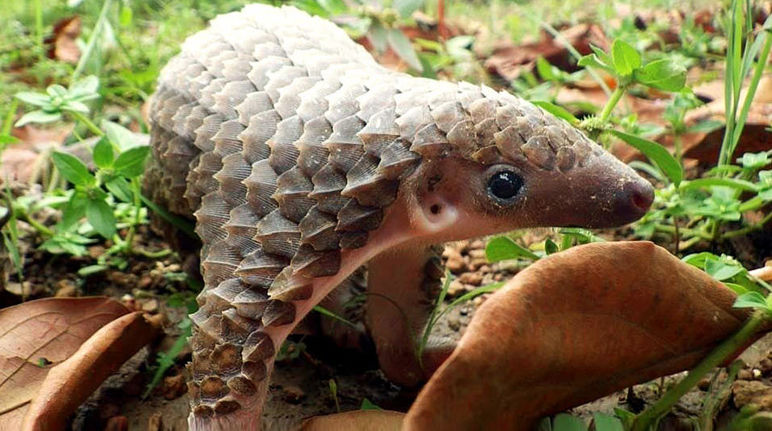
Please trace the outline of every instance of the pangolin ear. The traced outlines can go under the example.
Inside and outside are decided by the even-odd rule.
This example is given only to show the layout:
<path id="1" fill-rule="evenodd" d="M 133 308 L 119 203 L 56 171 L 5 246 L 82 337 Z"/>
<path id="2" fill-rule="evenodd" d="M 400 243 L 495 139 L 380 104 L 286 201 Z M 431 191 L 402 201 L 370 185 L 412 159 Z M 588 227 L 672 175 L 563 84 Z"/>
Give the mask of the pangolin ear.
<path id="1" fill-rule="evenodd" d="M 451 228 L 458 222 L 460 217 L 459 210 L 454 203 L 448 201 L 438 194 L 436 195 L 428 195 L 423 200 L 416 202 L 412 217 L 412 221 L 414 228 L 424 234 L 432 234 L 441 232 Z"/>

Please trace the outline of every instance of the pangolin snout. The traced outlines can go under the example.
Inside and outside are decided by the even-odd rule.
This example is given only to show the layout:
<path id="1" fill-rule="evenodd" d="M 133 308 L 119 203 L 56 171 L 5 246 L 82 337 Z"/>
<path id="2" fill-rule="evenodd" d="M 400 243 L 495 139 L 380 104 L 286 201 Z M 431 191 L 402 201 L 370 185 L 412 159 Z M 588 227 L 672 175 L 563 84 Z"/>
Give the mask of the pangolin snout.
<path id="1" fill-rule="evenodd" d="M 624 184 L 619 191 L 614 194 L 614 212 L 624 219 L 625 224 L 634 221 L 642 217 L 649 209 L 654 199 L 654 190 L 651 184 L 642 178 L 638 177 Z"/>

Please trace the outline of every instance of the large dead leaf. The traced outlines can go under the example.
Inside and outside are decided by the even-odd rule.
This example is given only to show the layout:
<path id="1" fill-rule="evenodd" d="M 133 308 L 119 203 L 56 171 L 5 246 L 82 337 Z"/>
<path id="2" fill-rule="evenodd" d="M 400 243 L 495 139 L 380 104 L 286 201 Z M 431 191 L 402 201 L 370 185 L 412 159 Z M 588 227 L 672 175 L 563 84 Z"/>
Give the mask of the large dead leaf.
<path id="1" fill-rule="evenodd" d="M 626 387 L 689 368 L 722 340 L 739 329 L 749 312 L 733 308 L 735 293 L 699 270 L 682 262 L 663 249 L 648 242 L 614 242 L 580 246 L 542 260 L 520 273 L 481 306 L 453 354 L 429 380 L 405 418 L 405 430 L 529 430 L 540 417 L 567 409 Z"/>
<path id="2" fill-rule="evenodd" d="M 160 327 L 160 321 L 147 319 L 141 312 L 134 312 L 114 320 L 89 337 L 71 357 L 51 369 L 40 388 L 38 393 L 28 409 L 24 423 L 23 431 L 38 431 L 65 428 L 68 416 L 109 376 L 116 371 L 129 358 L 158 334 Z"/>
<path id="3" fill-rule="evenodd" d="M 82 343 L 101 327 L 120 316 L 125 314 L 129 311 L 118 302 L 105 298 L 53 298 L 34 301 L 0 310 L 0 395 L 0 430 L 20 430 L 22 418 L 51 368 L 67 359 L 80 347 Z"/>
<path id="4" fill-rule="evenodd" d="M 299 431 L 400 431 L 404 415 L 403 413 L 384 410 L 359 410 L 311 418 L 305 421 L 300 427 Z"/>

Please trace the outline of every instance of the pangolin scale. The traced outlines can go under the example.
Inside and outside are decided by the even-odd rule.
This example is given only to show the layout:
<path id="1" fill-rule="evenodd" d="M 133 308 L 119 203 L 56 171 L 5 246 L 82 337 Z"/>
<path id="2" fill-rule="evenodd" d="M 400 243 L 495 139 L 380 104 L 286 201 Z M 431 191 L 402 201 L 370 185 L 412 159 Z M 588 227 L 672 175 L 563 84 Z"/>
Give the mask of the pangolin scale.
<path id="1" fill-rule="evenodd" d="M 196 217 L 196 231 L 202 241 L 201 264 L 205 284 L 193 322 L 191 378 L 191 429 L 256 428 L 276 350 L 295 324 L 318 302 L 368 260 L 384 260 L 379 273 L 399 272 L 399 254 L 378 257 L 385 248 L 405 249 L 405 267 L 422 275 L 401 289 L 424 290 L 441 276 L 433 243 L 536 225 L 616 225 L 636 219 L 649 204 L 651 189 L 637 175 L 575 129 L 516 96 L 483 86 L 418 78 L 379 66 L 370 55 L 335 25 L 292 8 L 251 5 L 238 12 L 218 16 L 206 30 L 191 36 L 162 72 L 150 109 L 152 159 L 146 175 L 146 189 L 155 201 L 175 213 Z M 484 197 L 486 189 L 475 180 L 498 166 L 508 166 L 525 179 L 521 196 L 511 202 Z M 426 293 L 405 300 L 405 306 L 425 309 Z M 393 346 L 378 350 L 387 357 Z"/>

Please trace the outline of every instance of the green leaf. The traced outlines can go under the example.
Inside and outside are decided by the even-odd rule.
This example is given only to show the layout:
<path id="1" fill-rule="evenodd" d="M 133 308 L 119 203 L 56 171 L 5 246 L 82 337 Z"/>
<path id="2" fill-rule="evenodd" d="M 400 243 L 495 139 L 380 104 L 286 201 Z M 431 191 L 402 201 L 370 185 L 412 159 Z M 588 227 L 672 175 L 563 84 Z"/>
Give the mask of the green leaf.
<path id="1" fill-rule="evenodd" d="M 536 60 L 536 69 L 539 75 L 543 80 L 547 81 L 554 80 L 555 76 L 552 65 L 540 55 Z"/>
<path id="2" fill-rule="evenodd" d="M 728 280 L 746 270 L 738 264 L 729 263 L 714 257 L 706 259 L 704 268 L 706 273 L 707 273 L 719 281 L 723 281 Z"/>
<path id="3" fill-rule="evenodd" d="M 341 0 L 317 0 L 319 5 L 332 15 L 337 15 L 346 12 L 347 8 L 346 4 Z"/>
<path id="4" fill-rule="evenodd" d="M 4 146 L 12 144 L 19 142 L 19 139 L 11 135 L 0 134 L 0 146 Z"/>
<path id="5" fill-rule="evenodd" d="M 114 161 L 114 168 L 118 174 L 119 173 L 127 177 L 132 178 L 143 174 L 145 161 L 150 151 L 150 146 L 138 146 L 129 149 L 119 154 L 118 158 Z"/>
<path id="6" fill-rule="evenodd" d="M 400 14 L 403 18 L 407 18 L 411 16 L 414 12 L 422 6 L 424 0 L 394 0 L 392 5 Z"/>
<path id="7" fill-rule="evenodd" d="M 100 168 L 108 168 L 112 166 L 114 159 L 113 147 L 112 146 L 107 138 L 103 136 L 99 140 L 95 146 L 93 152 L 93 159 L 96 166 Z"/>
<path id="8" fill-rule="evenodd" d="M 104 183 L 105 186 L 111 194 L 119 199 L 119 200 L 130 203 L 133 202 L 133 193 L 131 187 L 126 179 L 121 177 L 115 177 L 110 179 Z"/>
<path id="9" fill-rule="evenodd" d="M 127 27 L 131 25 L 133 18 L 133 12 L 131 8 L 126 1 L 121 4 L 119 16 L 119 25 L 122 27 Z"/>
<path id="10" fill-rule="evenodd" d="M 687 190 L 705 188 L 713 186 L 722 186 L 731 188 L 742 191 L 756 191 L 757 187 L 752 183 L 748 181 L 738 179 L 724 178 L 717 177 L 715 178 L 701 178 L 682 183 L 680 187 L 681 190 Z"/>
<path id="11" fill-rule="evenodd" d="M 117 147 L 115 148 L 122 152 L 132 147 L 136 146 L 136 141 L 134 135 L 134 133 L 122 126 L 116 123 L 108 121 L 103 121 L 101 125 L 111 143 Z"/>
<path id="12" fill-rule="evenodd" d="M 739 296 L 736 300 L 733 306 L 737 308 L 768 309 L 766 299 L 762 294 L 758 292 L 752 291 Z"/>
<path id="13" fill-rule="evenodd" d="M 90 265 L 80 268 L 77 273 L 81 277 L 85 277 L 105 271 L 108 267 L 104 265 L 95 264 L 97 265 Z"/>
<path id="14" fill-rule="evenodd" d="M 533 101 L 532 103 L 537 106 L 557 117 L 565 120 L 569 122 L 570 124 L 575 125 L 579 123 L 579 120 L 570 112 L 564 108 L 546 101 Z"/>
<path id="15" fill-rule="evenodd" d="M 676 64 L 670 59 L 660 59 L 647 64 L 642 68 L 634 71 L 634 77 L 637 82 L 661 90 L 673 92 L 681 90 L 685 86 L 686 78 L 686 70 L 683 66 Z"/>
<path id="16" fill-rule="evenodd" d="M 92 75 L 84 78 L 70 85 L 68 93 L 69 98 L 75 99 L 81 101 L 94 99 L 100 97 L 97 91 L 99 87 L 99 80 L 96 76 Z"/>
<path id="17" fill-rule="evenodd" d="M 623 423 L 617 418 L 613 416 L 608 415 L 599 413 L 594 413 L 593 417 L 595 426 L 595 431 L 624 431 Z"/>
<path id="18" fill-rule="evenodd" d="M 54 122 L 59 120 L 63 117 L 60 112 L 48 113 L 41 110 L 36 110 L 28 113 L 23 116 L 15 123 L 14 127 L 21 127 L 29 123 L 49 123 Z"/>
<path id="19" fill-rule="evenodd" d="M 378 21 L 373 21 L 371 25 L 368 33 L 368 37 L 373 46 L 377 53 L 383 53 L 388 47 L 389 42 L 387 29 Z"/>
<path id="20" fill-rule="evenodd" d="M 553 431 L 586 431 L 587 428 L 582 420 L 580 419 L 564 413 L 556 415 L 553 421 Z"/>
<path id="21" fill-rule="evenodd" d="M 419 72 L 423 71 L 423 68 L 409 39 L 398 29 L 388 29 L 388 39 L 389 45 L 401 59 L 405 61 L 410 67 Z"/>
<path id="22" fill-rule="evenodd" d="M 86 206 L 86 215 L 87 219 L 94 229 L 96 231 L 106 239 L 110 239 L 116 234 L 116 221 L 111 207 L 103 199 L 89 199 Z"/>
<path id="23" fill-rule="evenodd" d="M 487 243 L 485 251 L 488 262 L 496 262 L 524 257 L 525 258 L 534 260 L 538 260 L 540 257 L 533 252 L 521 246 L 511 239 L 505 236 L 499 236 L 492 239 Z"/>
<path id="24" fill-rule="evenodd" d="M 554 241 L 550 239 L 546 239 L 544 244 L 545 252 L 548 256 L 549 255 L 559 252 L 560 250 L 558 246 Z"/>
<path id="25" fill-rule="evenodd" d="M 61 230 L 64 231 L 68 231 L 74 228 L 85 215 L 86 201 L 85 194 L 82 192 L 74 192 L 70 198 L 66 206 L 63 208 L 62 217 L 59 223 L 57 231 Z"/>
<path id="26" fill-rule="evenodd" d="M 42 107 L 48 105 L 50 102 L 50 96 L 46 94 L 35 92 L 20 92 L 13 95 L 18 99 L 28 104 Z"/>
<path id="27" fill-rule="evenodd" d="M 709 133 L 720 128 L 724 126 L 724 122 L 716 120 L 705 120 L 697 123 L 692 126 L 688 127 L 686 130 L 687 133 Z"/>
<path id="28" fill-rule="evenodd" d="M 590 44 L 590 48 L 597 57 L 598 60 L 607 65 L 612 65 L 613 63 L 612 56 L 599 47 L 593 44 Z"/>
<path id="29" fill-rule="evenodd" d="M 617 137 L 640 151 L 655 163 L 674 184 L 678 185 L 683 178 L 683 170 L 679 162 L 663 147 L 655 142 L 616 130 L 610 132 Z"/>
<path id="30" fill-rule="evenodd" d="M 65 111 L 76 112 L 86 114 L 90 113 L 90 109 L 84 103 L 77 101 L 68 101 L 67 103 L 61 106 L 61 110 L 67 112 Z"/>
<path id="31" fill-rule="evenodd" d="M 589 54 L 591 55 L 586 55 L 579 59 L 578 65 L 584 67 L 592 67 L 604 70 L 614 75 L 615 70 L 609 65 L 599 60 L 599 58 L 594 54 Z"/>
<path id="32" fill-rule="evenodd" d="M 613 43 L 612 48 L 612 56 L 614 67 L 618 74 L 622 76 L 628 76 L 632 75 L 633 71 L 641 67 L 641 57 L 634 47 L 620 39 L 616 39 Z"/>
<path id="33" fill-rule="evenodd" d="M 360 410 L 381 410 L 383 409 L 373 403 L 368 399 L 367 398 L 363 398 L 360 408 Z"/>
<path id="34" fill-rule="evenodd" d="M 53 162 L 63 177 L 73 184 L 83 186 L 89 186 L 96 183 L 96 179 L 89 171 L 84 163 L 76 157 L 70 154 L 61 152 L 54 152 L 52 155 Z"/>

